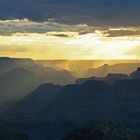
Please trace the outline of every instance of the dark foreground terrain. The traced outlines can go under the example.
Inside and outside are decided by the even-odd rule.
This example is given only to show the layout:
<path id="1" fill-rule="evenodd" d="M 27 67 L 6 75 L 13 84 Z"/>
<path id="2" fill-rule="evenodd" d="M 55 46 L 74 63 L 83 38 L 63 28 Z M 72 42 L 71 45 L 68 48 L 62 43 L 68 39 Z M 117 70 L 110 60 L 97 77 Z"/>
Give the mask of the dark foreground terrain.
<path id="1" fill-rule="evenodd" d="M 62 85 L 53 83 L 42 84 L 37 88 L 30 93 L 16 102 L 5 111 L 1 111 L 0 122 L 1 122 L 0 137 L 1 140 L 27 140 L 25 139 L 32 140 L 103 140 L 139 140 L 140 138 L 139 134 L 140 130 L 140 67 L 137 70 L 128 75 L 124 74 L 108 74 L 107 76 L 100 78 L 93 76 L 89 78 L 84 78 L 76 80 L 75 84 Z M 1 91 L 1 96 L 5 93 Z"/>

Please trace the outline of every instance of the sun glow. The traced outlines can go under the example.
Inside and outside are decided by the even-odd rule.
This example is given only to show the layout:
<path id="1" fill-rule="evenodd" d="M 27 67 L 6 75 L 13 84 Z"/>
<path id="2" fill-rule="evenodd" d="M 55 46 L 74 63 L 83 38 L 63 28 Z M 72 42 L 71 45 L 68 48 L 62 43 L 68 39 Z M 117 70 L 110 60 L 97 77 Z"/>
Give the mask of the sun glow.
<path id="1" fill-rule="evenodd" d="M 21 57 L 29 57 L 35 59 L 55 59 L 84 60 L 89 60 L 96 59 L 100 60 L 107 59 L 138 59 L 140 55 L 140 35 L 132 36 L 131 36 L 108 37 L 107 34 L 103 34 L 102 31 L 97 30 L 94 32 L 80 35 L 78 32 L 58 32 L 36 33 L 14 33 L 10 35 L 2 36 L 0 36 L 0 56 Z"/>

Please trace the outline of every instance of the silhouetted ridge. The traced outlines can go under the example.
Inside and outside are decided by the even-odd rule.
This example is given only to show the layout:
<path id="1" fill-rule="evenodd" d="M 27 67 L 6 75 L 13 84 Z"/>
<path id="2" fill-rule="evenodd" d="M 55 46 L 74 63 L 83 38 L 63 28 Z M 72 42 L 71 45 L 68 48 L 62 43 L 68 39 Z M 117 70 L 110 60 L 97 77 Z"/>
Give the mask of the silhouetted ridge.
<path id="1" fill-rule="evenodd" d="M 10 75 L 17 78 L 19 75 L 19 77 L 23 77 L 24 75 L 28 75 L 29 76 L 34 75 L 34 76 L 36 75 L 29 70 L 22 68 L 17 68 L 13 69 L 7 73 Z"/>
<path id="2" fill-rule="evenodd" d="M 140 83 L 139 79 L 129 79 L 125 80 L 121 80 L 111 85 L 109 85 L 102 81 L 96 80 L 91 80 L 87 81 L 82 84 L 76 84 L 64 86 L 60 86 L 49 84 L 43 84 L 11 109 L 3 116 L 4 120 L 9 122 L 11 126 L 16 126 L 16 128 L 24 129 L 25 126 L 31 126 L 26 128 L 26 133 L 30 135 L 31 139 L 36 140 L 39 138 L 42 140 L 44 140 L 44 137 L 49 140 L 62 140 L 67 133 L 73 128 L 80 125 L 88 123 L 91 124 L 99 124 L 111 120 L 118 122 L 122 122 L 127 125 L 135 129 L 140 130 L 139 124 L 140 108 L 139 100 L 140 96 L 140 88 L 139 83 Z M 35 124 L 37 128 L 33 129 Z"/>
<path id="3" fill-rule="evenodd" d="M 59 85 L 55 85 L 51 83 L 43 83 L 45 84 L 41 84 L 36 90 L 38 90 L 48 88 L 55 87 L 59 87 Z"/>
<path id="4" fill-rule="evenodd" d="M 92 80 L 96 80 L 103 81 L 108 84 L 113 84 L 118 81 L 130 78 L 127 76 L 129 75 L 123 74 L 113 74 L 109 73 L 106 77 L 100 78 L 97 77 L 83 78 L 76 80 L 76 84 L 81 84 L 86 82 L 87 81 Z"/>
<path id="5" fill-rule="evenodd" d="M 139 79 L 140 79 L 140 67 L 138 68 L 137 69 L 137 70 L 130 74 L 130 78 Z"/>
<path id="6" fill-rule="evenodd" d="M 94 68 L 87 70 L 85 77 L 94 77 L 92 76 L 97 77 L 103 77 L 108 76 L 106 75 L 110 73 L 113 74 L 119 74 L 117 73 L 122 74 L 129 74 L 136 70 L 139 66 L 140 68 L 140 63 L 120 63 L 122 64 L 108 65 L 106 64 L 100 67 L 96 68 Z"/>
<path id="7" fill-rule="evenodd" d="M 14 62 L 11 58 L 7 57 L 0 57 L 0 66 L 2 64 Z"/>
<path id="8" fill-rule="evenodd" d="M 135 80 L 130 79 L 129 80 L 125 80 L 119 81 L 114 84 L 115 91 L 120 92 L 123 94 L 127 93 L 131 93 L 131 95 L 135 95 L 135 93 L 140 93 L 140 87 L 139 82 L 140 84 L 140 79 L 133 79 Z M 140 97 L 140 94 L 139 95 Z"/>
<path id="9" fill-rule="evenodd" d="M 90 91 L 95 92 L 109 92 L 110 86 L 109 88 L 109 84 L 108 86 L 105 82 L 97 80 L 90 80 L 88 81 L 83 84 L 83 88 L 87 89 L 86 90 L 90 92 Z"/>
<path id="10" fill-rule="evenodd" d="M 13 107 L 1 116 L 1 121 L 8 126 L 18 129 L 23 130 L 27 133 L 32 140 L 45 140 L 43 139 L 52 140 L 62 140 L 67 133 L 77 126 L 81 126 L 84 124 L 102 124 L 110 120 L 121 123 L 123 122 L 126 125 L 138 131 L 140 130 L 140 89 L 139 82 L 140 84 L 140 79 L 135 78 L 122 74 L 108 74 L 106 77 L 100 78 L 93 77 L 85 79 L 81 79 L 81 82 L 78 84 L 73 84 L 62 86 L 57 85 L 53 84 L 41 84 L 37 89 L 32 92 L 26 97 L 20 101 Z M 123 131 L 119 127 L 115 125 L 110 124 L 102 128 L 105 133 L 110 136 L 109 134 L 113 135 L 117 137 Z M 43 79 L 49 77 L 48 73 L 52 72 L 51 75 L 53 75 L 52 69 L 47 69 L 47 73 L 43 73 Z M 59 74 L 63 77 L 63 73 Z M 127 135 L 123 134 L 123 136 Z"/>
<path id="11" fill-rule="evenodd" d="M 30 119 L 28 118 L 35 119 L 33 118 L 39 115 L 39 111 L 40 113 L 56 95 L 57 95 L 61 88 L 62 87 L 58 85 L 48 84 L 43 84 L 41 85 L 35 90 L 26 97 L 21 101 L 11 110 L 9 112 L 13 118 L 14 119 L 22 119 L 18 116 L 22 115 L 24 119 Z M 16 112 L 16 110 L 20 110 L 20 112 Z"/>
<path id="12" fill-rule="evenodd" d="M 82 84 L 90 80 L 100 80 L 100 78 L 94 77 L 91 77 L 87 78 L 81 78 L 76 80 L 75 83 L 78 84 Z"/>
<path id="13" fill-rule="evenodd" d="M 128 77 L 128 75 L 124 74 L 113 74 L 109 73 L 104 79 L 106 80 L 104 81 L 113 82 L 111 81 L 115 82 L 121 80 L 129 78 Z"/>
<path id="14" fill-rule="evenodd" d="M 70 73 L 68 71 L 62 70 L 59 71 L 52 68 L 42 66 L 42 65 L 33 60 L 28 58 L 22 59 L 16 58 L 0 57 L 0 112 L 8 109 L 11 105 L 27 96 L 27 95 L 43 83 L 50 83 L 64 85 L 72 83 L 74 83 L 74 82 L 76 78 Z"/>

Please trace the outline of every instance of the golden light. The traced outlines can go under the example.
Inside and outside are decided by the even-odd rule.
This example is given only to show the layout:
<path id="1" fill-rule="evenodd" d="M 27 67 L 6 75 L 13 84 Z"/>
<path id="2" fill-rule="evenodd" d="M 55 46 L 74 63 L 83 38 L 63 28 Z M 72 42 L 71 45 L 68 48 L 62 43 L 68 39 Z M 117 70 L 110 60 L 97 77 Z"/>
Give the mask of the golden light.
<path id="1" fill-rule="evenodd" d="M 4 36 L 0 36 L 0 56 L 21 57 L 27 57 L 35 59 L 59 59 L 80 60 L 91 60 L 96 59 L 100 60 L 107 59 L 137 59 L 140 54 L 140 36 L 138 35 L 136 36 L 108 37 L 100 31 L 98 30 L 97 30 L 93 33 L 89 33 L 81 35 L 78 34 L 78 32 L 59 32 L 37 33 L 14 33 L 11 35 Z M 134 49 L 137 49 L 137 57 L 133 52 Z M 132 53 L 130 53 L 131 51 L 132 49 Z"/>

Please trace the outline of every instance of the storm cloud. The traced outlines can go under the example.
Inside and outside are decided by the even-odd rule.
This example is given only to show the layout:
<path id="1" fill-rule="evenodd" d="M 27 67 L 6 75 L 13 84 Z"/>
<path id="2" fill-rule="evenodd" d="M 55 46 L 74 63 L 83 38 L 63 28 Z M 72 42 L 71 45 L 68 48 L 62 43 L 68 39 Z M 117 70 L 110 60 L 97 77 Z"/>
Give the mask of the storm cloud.
<path id="1" fill-rule="evenodd" d="M 138 0 L 21 0 L 23 1 L 15 0 L 0 0 L 0 18 L 1 20 L 10 19 L 20 19 L 27 18 L 31 20 L 38 21 L 45 21 L 51 18 L 55 19 L 58 23 L 59 22 L 67 24 L 74 24 L 85 23 L 97 26 L 107 26 L 111 25 L 116 26 L 125 25 L 129 26 L 136 25 L 140 25 L 140 20 L 139 16 L 140 12 L 140 1 Z"/>

